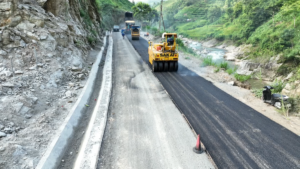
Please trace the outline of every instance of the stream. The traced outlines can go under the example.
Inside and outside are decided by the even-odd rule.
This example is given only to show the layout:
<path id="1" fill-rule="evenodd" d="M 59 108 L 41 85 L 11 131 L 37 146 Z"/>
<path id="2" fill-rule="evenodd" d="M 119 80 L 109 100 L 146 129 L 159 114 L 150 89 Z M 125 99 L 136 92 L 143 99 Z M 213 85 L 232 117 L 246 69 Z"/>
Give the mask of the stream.
<path id="1" fill-rule="evenodd" d="M 219 64 L 223 62 L 227 62 L 230 69 L 231 68 L 233 69 L 239 66 L 235 64 L 235 62 L 225 60 L 224 57 L 224 56 L 227 51 L 224 49 L 215 48 L 203 47 L 201 43 L 197 42 L 192 42 L 187 44 L 187 46 L 195 51 L 197 54 L 203 56 L 201 57 L 205 57 L 209 56 L 212 57 L 213 62 L 217 64 Z M 266 85 L 267 85 L 267 83 L 261 80 L 253 78 L 252 78 L 246 82 L 249 84 L 250 84 L 251 88 L 261 88 Z"/>

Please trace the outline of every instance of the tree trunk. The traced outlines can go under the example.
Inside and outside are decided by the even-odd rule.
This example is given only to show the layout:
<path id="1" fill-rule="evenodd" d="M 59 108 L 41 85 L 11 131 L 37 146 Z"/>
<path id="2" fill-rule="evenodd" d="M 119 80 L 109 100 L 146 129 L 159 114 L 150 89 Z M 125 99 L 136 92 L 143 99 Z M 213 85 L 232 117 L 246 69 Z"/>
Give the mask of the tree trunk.
<path id="1" fill-rule="evenodd" d="M 295 29 L 296 20 L 295 16 L 294 19 L 294 27 Z"/>

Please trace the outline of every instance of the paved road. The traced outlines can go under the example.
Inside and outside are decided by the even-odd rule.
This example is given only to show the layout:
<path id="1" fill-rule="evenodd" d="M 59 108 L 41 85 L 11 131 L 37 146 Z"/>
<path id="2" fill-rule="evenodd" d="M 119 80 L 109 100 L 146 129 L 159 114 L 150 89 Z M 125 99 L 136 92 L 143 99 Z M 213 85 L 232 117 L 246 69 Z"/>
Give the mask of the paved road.
<path id="1" fill-rule="evenodd" d="M 114 68 L 113 79 L 113 90 L 106 129 L 103 140 L 99 157 L 98 168 L 102 168 L 107 169 L 111 168 L 130 169 L 189 169 L 214 168 L 205 153 L 201 154 L 195 154 L 192 150 L 196 143 L 196 139 L 188 125 L 157 79 L 132 46 L 128 40 L 123 40 L 120 33 L 113 33 L 114 42 L 113 59 Z"/>
<path id="2" fill-rule="evenodd" d="M 203 142 L 216 164 L 220 168 L 264 168 L 285 169 L 300 168 L 300 138 L 293 133 L 264 116 L 216 87 L 210 82 L 199 76 L 195 73 L 183 66 L 179 64 L 179 71 L 175 73 L 165 72 L 155 74 L 164 87 L 171 96 L 179 108 L 186 116 L 197 133 L 200 133 Z M 138 52 L 143 60 L 150 66 L 148 62 L 148 56 L 147 51 L 148 45 L 147 41 L 141 38 L 139 41 L 130 41 Z M 131 39 L 129 35 L 127 39 Z"/>

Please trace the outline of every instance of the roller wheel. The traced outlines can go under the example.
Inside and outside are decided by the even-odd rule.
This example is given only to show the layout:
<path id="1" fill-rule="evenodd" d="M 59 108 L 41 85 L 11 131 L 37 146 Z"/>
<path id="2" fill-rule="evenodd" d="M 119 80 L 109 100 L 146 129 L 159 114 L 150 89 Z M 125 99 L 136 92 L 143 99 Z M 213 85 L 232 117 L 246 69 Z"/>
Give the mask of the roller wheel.
<path id="1" fill-rule="evenodd" d="M 164 62 L 164 70 L 165 72 L 169 71 L 169 66 L 168 62 Z"/>
<path id="2" fill-rule="evenodd" d="M 178 70 L 178 62 L 174 62 L 174 71 L 177 72 Z"/>
<path id="3" fill-rule="evenodd" d="M 152 67 L 152 71 L 155 72 L 159 71 L 158 70 L 158 63 L 155 61 L 153 61 Z"/>
<path id="4" fill-rule="evenodd" d="M 174 62 L 170 62 L 169 65 L 169 71 L 174 71 L 175 67 L 175 66 Z"/>
<path id="5" fill-rule="evenodd" d="M 158 71 L 161 72 L 163 71 L 163 62 L 158 62 Z"/>

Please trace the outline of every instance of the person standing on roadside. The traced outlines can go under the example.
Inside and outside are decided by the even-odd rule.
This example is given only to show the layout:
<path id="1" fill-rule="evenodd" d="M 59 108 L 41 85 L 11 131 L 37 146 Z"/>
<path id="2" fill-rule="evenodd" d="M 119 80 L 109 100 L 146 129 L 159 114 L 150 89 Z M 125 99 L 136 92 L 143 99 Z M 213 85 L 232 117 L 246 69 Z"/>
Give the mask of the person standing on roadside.
<path id="1" fill-rule="evenodd" d="M 124 40 L 125 33 L 125 29 L 123 29 L 122 28 L 121 33 L 123 37 Z"/>

